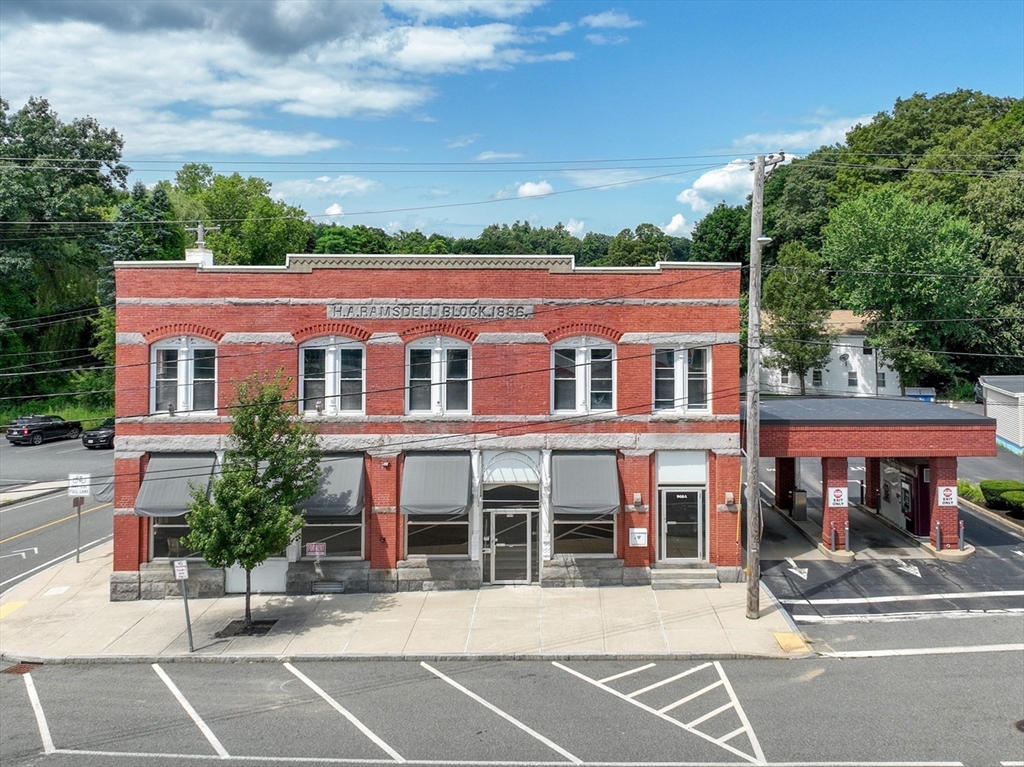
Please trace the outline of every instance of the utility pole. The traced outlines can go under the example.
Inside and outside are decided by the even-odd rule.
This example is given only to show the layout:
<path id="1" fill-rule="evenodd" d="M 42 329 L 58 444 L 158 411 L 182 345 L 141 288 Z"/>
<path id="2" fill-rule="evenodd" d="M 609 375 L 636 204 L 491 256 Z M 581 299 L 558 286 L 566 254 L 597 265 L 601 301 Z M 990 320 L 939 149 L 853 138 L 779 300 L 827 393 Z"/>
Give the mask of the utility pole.
<path id="1" fill-rule="evenodd" d="M 747 476 L 746 494 L 747 508 L 747 599 L 746 618 L 759 619 L 760 575 L 760 544 L 762 521 L 761 516 L 759 466 L 760 457 L 759 430 L 761 351 L 760 333 L 761 323 L 760 309 L 761 299 L 761 247 L 772 240 L 762 235 L 764 185 L 766 177 L 766 166 L 770 168 L 785 160 L 784 153 L 776 155 L 758 155 L 750 165 L 755 174 L 752 197 L 748 310 L 746 409 L 746 454 Z"/>

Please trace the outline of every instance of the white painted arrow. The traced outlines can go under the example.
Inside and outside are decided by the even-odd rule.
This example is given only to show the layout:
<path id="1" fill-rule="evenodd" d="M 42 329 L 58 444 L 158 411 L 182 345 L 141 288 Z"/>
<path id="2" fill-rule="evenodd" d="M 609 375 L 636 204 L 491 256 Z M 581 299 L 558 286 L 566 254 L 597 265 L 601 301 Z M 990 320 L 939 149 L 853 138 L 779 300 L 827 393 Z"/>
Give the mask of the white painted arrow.
<path id="1" fill-rule="evenodd" d="M 788 557 L 785 559 L 790 566 L 788 570 L 806 581 L 808 577 L 808 568 L 804 567 L 805 568 L 798 567 L 792 558 Z"/>
<path id="2" fill-rule="evenodd" d="M 920 578 L 921 576 L 919 568 L 915 565 L 908 565 L 901 559 L 897 558 L 893 558 L 893 560 L 897 565 L 897 569 L 898 569 Z"/>
<path id="3" fill-rule="evenodd" d="M 1016 554 L 1022 557 L 1024 557 L 1024 550 L 1013 550 L 1012 553 Z"/>
<path id="4" fill-rule="evenodd" d="M 38 554 L 38 547 L 28 548 L 29 549 L 20 550 L 1 555 L 0 554 L 0 558 L 4 558 L 14 556 L 20 556 L 24 560 L 26 559 L 29 552 L 34 555 Z"/>

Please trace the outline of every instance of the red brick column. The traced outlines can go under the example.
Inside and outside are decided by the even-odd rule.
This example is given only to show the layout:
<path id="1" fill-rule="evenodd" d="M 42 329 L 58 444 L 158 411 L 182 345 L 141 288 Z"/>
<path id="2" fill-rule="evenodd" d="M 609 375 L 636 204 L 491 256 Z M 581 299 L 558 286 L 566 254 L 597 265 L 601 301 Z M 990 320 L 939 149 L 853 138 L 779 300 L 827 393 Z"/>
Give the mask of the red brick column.
<path id="1" fill-rule="evenodd" d="M 957 457 L 930 457 L 929 462 L 929 489 L 931 518 L 929 535 L 932 546 L 938 548 L 936 529 L 937 522 L 941 525 L 941 549 L 957 549 L 959 545 L 959 521 L 958 508 L 954 506 L 940 506 L 940 487 L 957 487 Z"/>
<path id="2" fill-rule="evenodd" d="M 880 458 L 866 458 L 865 471 L 865 505 L 872 509 L 879 509 L 881 475 L 880 466 Z"/>
<path id="3" fill-rule="evenodd" d="M 619 550 L 618 554 L 622 559 L 625 567 L 642 567 L 652 564 L 655 539 L 651 510 L 654 504 L 653 491 L 653 452 L 643 455 L 626 455 L 619 453 L 618 464 L 623 495 L 623 512 L 619 516 Z M 634 547 L 629 545 L 629 528 L 643 528 L 648 530 L 648 547 Z M 634 505 L 634 496 L 638 492 L 641 496 L 641 506 Z"/>
<path id="4" fill-rule="evenodd" d="M 134 507 L 144 472 L 144 463 L 148 465 L 148 455 L 144 462 L 142 458 L 114 459 L 114 493 L 113 542 L 114 546 L 113 561 L 113 571 L 138 571 L 140 563 L 148 561 L 148 520 L 126 512 Z"/>
<path id="5" fill-rule="evenodd" d="M 845 527 L 848 521 L 848 504 L 841 507 L 831 507 L 829 497 L 830 491 L 839 488 L 846 490 L 848 486 L 848 460 L 844 457 L 826 457 L 821 459 L 821 469 L 823 493 L 822 502 L 822 543 L 827 549 L 831 544 L 831 530 L 834 522 L 836 533 L 836 550 L 844 550 L 848 546 L 845 537 Z"/>
<path id="6" fill-rule="evenodd" d="M 372 569 L 394 569 L 402 555 L 403 528 L 401 524 L 401 516 L 398 512 L 398 478 L 400 474 L 399 456 L 380 456 L 367 454 L 365 458 L 367 529 L 368 540 L 367 552 Z"/>
<path id="7" fill-rule="evenodd" d="M 775 496 L 774 505 L 780 509 L 792 509 L 792 492 L 796 486 L 796 458 L 775 458 Z"/>
<path id="8" fill-rule="evenodd" d="M 709 561 L 720 567 L 738 567 L 742 565 L 743 554 L 739 526 L 740 519 L 739 506 L 741 492 L 740 487 L 740 456 L 724 453 L 709 452 L 708 469 L 708 496 L 707 501 L 709 521 Z M 727 494 L 732 494 L 733 504 L 725 504 Z"/>

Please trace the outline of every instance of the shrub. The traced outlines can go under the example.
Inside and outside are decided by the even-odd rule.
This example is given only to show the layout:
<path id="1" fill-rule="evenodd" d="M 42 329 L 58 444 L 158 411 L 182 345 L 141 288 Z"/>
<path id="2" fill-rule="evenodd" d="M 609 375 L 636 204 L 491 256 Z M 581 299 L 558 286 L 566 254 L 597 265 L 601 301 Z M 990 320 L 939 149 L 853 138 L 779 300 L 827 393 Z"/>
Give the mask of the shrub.
<path id="1" fill-rule="evenodd" d="M 1007 492 L 1020 491 L 1024 491 L 1024 482 L 1013 480 L 1001 479 L 1003 480 L 983 480 L 979 485 L 987 506 L 992 509 L 1005 510 L 1009 508 L 1008 504 L 1003 500 L 1003 494 Z"/>
<path id="2" fill-rule="evenodd" d="M 984 496 L 980 489 L 966 480 L 958 479 L 957 485 L 958 491 L 958 496 L 963 499 L 978 504 L 985 502 Z"/>
<path id="3" fill-rule="evenodd" d="M 1002 494 L 1002 499 L 1009 508 L 1010 512 L 1016 515 L 1024 515 L 1024 491 L 1009 491 Z"/>

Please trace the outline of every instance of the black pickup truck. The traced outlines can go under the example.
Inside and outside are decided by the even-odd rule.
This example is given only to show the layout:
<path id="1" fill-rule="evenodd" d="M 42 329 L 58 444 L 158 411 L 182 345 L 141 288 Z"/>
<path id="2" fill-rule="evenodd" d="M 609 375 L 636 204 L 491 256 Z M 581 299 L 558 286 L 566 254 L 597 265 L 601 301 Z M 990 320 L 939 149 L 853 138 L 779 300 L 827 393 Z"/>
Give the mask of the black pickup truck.
<path id="1" fill-rule="evenodd" d="M 59 439 L 77 439 L 82 431 L 81 421 L 66 421 L 58 415 L 32 415 L 19 417 L 10 423 L 6 430 L 6 439 L 13 444 L 27 444 L 38 445 L 46 440 Z"/>

